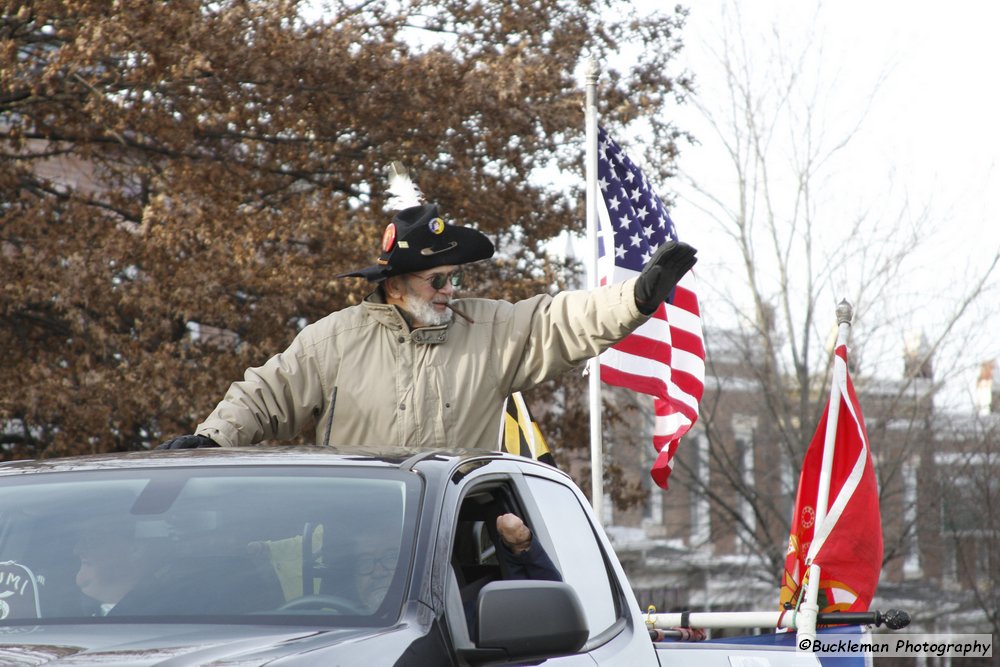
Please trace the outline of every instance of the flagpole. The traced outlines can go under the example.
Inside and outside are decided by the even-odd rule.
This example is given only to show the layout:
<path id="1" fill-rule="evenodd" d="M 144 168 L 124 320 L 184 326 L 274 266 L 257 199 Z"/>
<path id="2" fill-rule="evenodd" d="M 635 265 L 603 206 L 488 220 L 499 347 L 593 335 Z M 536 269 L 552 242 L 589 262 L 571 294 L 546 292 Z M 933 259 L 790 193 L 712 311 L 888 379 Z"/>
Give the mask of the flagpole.
<path id="1" fill-rule="evenodd" d="M 829 493 L 841 398 L 841 386 L 846 383 L 846 378 L 840 378 L 841 373 L 835 358 L 828 408 L 821 469 L 818 485 L 815 511 L 814 536 L 818 534 L 827 514 L 829 502 Z M 805 598 L 800 607 L 798 625 L 797 642 L 800 646 L 803 639 L 815 640 L 821 572 L 817 564 L 810 562 L 808 566 L 808 578 Z M 847 343 L 853 315 L 853 307 L 843 299 L 837 307 L 838 333 L 834 350 Z"/>
<path id="2" fill-rule="evenodd" d="M 801 622 L 801 615 L 783 611 L 709 612 L 689 612 L 657 613 L 651 608 L 644 616 L 647 627 L 662 629 L 689 628 L 714 629 L 733 628 L 764 628 L 797 629 Z M 891 609 L 885 612 L 878 611 L 856 612 L 830 612 L 818 615 L 822 624 L 840 625 L 867 625 L 884 626 L 891 630 L 902 629 L 910 624 L 910 616 L 906 611 Z"/>
<path id="3" fill-rule="evenodd" d="M 596 58 L 590 56 L 585 63 L 585 132 L 586 142 L 585 161 L 587 242 L 589 251 L 587 256 L 588 286 L 592 289 L 598 286 L 597 183 L 597 111 L 596 107 L 597 83 L 600 71 Z M 589 378 L 591 477 L 592 503 L 595 517 L 599 525 L 603 525 L 603 446 L 602 442 L 600 366 L 598 358 L 594 357 L 588 361 Z"/>

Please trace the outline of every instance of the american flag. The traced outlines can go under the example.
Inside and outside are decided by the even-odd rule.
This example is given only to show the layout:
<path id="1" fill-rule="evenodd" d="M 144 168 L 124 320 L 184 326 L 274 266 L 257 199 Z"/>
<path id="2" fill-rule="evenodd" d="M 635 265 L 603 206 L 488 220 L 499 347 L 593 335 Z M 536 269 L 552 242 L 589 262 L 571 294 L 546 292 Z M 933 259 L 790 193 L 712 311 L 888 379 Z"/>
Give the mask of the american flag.
<path id="1" fill-rule="evenodd" d="M 699 306 L 690 271 L 681 281 L 667 302 L 657 310 L 651 319 L 600 357 L 601 379 L 608 384 L 627 388 L 654 396 L 655 420 L 653 443 L 657 456 L 650 475 L 660 487 L 666 489 L 674 455 L 680 439 L 698 419 L 698 406 L 704 390 L 705 354 Z M 657 248 L 669 239 L 678 240 L 676 229 L 661 201 L 644 176 L 602 127 L 598 130 L 598 185 L 602 196 L 598 198 L 598 272 L 602 284 L 620 282 L 638 275 Z"/>

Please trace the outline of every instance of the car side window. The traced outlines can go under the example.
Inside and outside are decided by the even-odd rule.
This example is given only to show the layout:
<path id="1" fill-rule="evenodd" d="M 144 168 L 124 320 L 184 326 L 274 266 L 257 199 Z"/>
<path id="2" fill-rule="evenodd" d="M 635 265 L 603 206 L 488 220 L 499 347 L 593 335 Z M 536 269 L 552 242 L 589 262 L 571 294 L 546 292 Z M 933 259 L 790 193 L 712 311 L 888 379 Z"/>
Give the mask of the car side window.
<path id="1" fill-rule="evenodd" d="M 497 536 L 495 526 L 497 516 L 511 509 L 509 490 L 498 488 L 485 488 L 471 492 L 463 501 L 456 524 L 452 563 L 460 588 L 463 603 L 469 610 L 473 607 L 479 591 L 486 583 L 506 578 L 505 568 L 498 558 L 496 551 Z"/>
<path id="2" fill-rule="evenodd" d="M 554 559 L 559 566 L 564 580 L 573 587 L 579 597 L 586 614 L 592 638 L 602 633 L 615 623 L 619 616 L 616 596 L 606 564 L 593 528 L 576 495 L 569 489 L 559 484 L 543 478 L 526 476 L 526 480 L 550 537 L 555 554 Z"/>

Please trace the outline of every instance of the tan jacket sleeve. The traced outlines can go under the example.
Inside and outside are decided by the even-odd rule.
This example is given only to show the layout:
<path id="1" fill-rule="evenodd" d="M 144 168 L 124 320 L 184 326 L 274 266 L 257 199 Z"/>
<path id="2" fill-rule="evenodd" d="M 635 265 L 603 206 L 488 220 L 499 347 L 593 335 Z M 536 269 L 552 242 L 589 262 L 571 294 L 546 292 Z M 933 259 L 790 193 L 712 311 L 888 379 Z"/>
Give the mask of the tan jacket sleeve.
<path id="1" fill-rule="evenodd" d="M 594 356 L 621 340 L 649 318 L 636 308 L 634 296 L 635 278 L 589 290 L 565 291 L 554 296 L 540 296 L 515 304 L 504 340 L 497 341 L 502 382 L 512 391 L 526 390 L 557 375 Z"/>
<path id="2" fill-rule="evenodd" d="M 286 439 L 294 437 L 322 405 L 323 400 L 321 380 L 316 368 L 314 357 L 306 353 L 303 338 L 308 333 L 306 328 L 285 351 L 274 356 L 261 366 L 247 369 L 243 380 L 232 383 L 225 396 L 208 418 L 197 427 L 196 434 L 211 438 L 223 447 L 248 446 L 268 439 Z"/>

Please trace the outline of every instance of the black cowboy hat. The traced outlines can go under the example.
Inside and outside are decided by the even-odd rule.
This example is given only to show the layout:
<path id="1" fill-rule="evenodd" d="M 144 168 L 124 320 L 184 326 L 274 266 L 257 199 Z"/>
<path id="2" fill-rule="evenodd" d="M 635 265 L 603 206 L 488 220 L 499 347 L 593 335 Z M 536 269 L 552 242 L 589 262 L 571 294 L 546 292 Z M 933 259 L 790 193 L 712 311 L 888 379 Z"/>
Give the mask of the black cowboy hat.
<path id="1" fill-rule="evenodd" d="M 458 265 L 490 258 L 495 252 L 494 246 L 487 236 L 472 228 L 448 224 L 439 216 L 437 204 L 425 204 L 400 210 L 383 232 L 381 253 L 375 265 L 338 275 L 337 277 L 363 277 L 372 282 L 377 282 L 392 276 L 422 271 L 445 265 Z"/>

